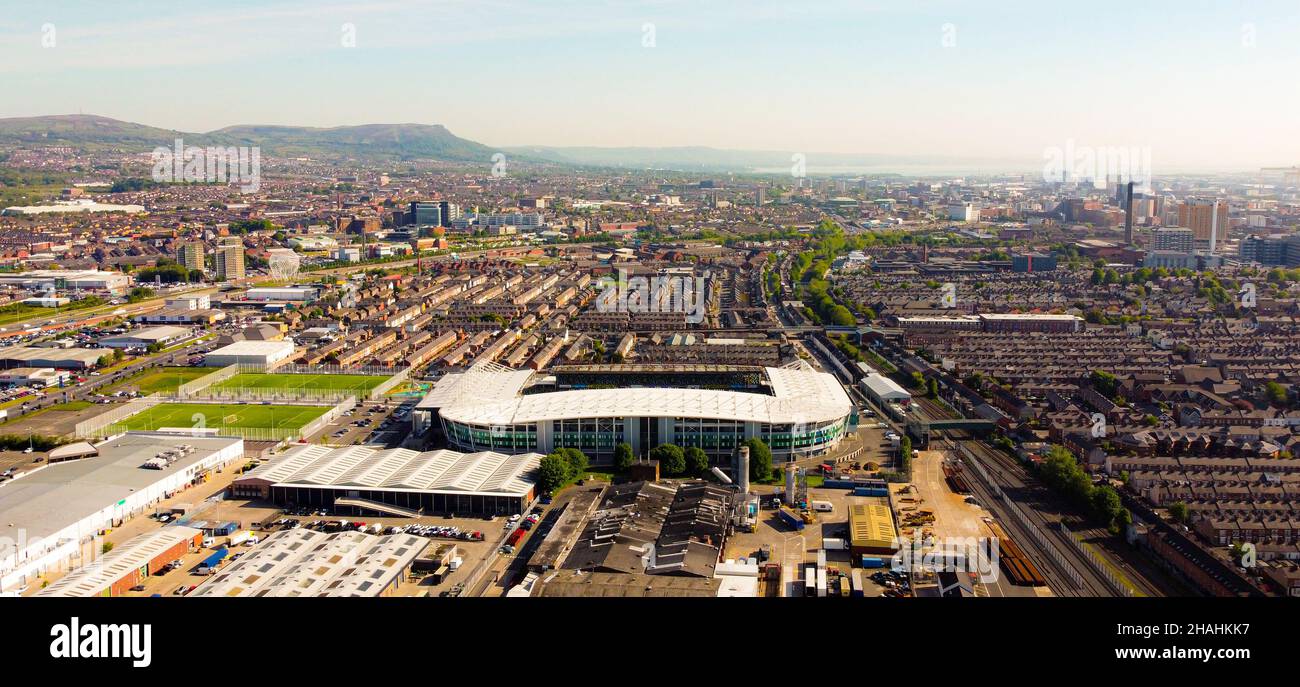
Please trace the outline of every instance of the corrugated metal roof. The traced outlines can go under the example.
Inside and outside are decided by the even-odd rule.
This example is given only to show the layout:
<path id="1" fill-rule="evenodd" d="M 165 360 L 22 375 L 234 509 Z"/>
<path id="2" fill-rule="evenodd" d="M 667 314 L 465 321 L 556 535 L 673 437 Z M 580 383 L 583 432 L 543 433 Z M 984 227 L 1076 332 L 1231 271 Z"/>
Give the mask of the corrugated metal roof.
<path id="1" fill-rule="evenodd" d="M 36 596 L 89 597 L 97 596 L 104 590 L 134 570 L 138 570 L 163 552 L 181 542 L 193 539 L 202 534 L 200 530 L 181 526 L 169 526 L 135 537 L 107 553 L 100 560 L 72 572 L 39 592 Z"/>
<path id="2" fill-rule="evenodd" d="M 495 494 L 523 494 L 532 489 L 535 482 L 534 474 L 542 456 L 535 453 L 510 455 L 494 452 L 463 453 L 447 450 L 420 452 L 403 449 L 380 450 L 357 446 L 332 449 L 323 446 L 307 445 L 295 449 L 248 473 L 240 479 L 257 479 L 280 485 L 353 487 L 367 489 L 390 489 Z"/>

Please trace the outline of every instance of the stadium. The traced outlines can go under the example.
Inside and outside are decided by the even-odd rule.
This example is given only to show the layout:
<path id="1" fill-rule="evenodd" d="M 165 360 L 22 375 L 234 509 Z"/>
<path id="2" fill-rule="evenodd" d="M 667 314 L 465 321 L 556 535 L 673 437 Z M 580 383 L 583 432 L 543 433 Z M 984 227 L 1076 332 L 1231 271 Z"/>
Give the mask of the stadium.
<path id="1" fill-rule="evenodd" d="M 616 444 L 627 442 L 639 457 L 661 444 L 699 447 L 717 461 L 726 463 L 737 446 L 753 436 L 765 440 L 778 460 L 818 454 L 835 447 L 847 431 L 853 404 L 835 377 L 815 370 L 800 360 L 783 367 L 704 365 L 633 365 L 560 367 L 546 377 L 529 370 L 513 370 L 494 363 L 477 364 L 465 372 L 446 374 L 412 412 L 413 434 L 441 433 L 449 445 L 463 451 L 531 452 L 544 453 L 563 447 L 579 448 L 597 463 L 611 463 Z"/>

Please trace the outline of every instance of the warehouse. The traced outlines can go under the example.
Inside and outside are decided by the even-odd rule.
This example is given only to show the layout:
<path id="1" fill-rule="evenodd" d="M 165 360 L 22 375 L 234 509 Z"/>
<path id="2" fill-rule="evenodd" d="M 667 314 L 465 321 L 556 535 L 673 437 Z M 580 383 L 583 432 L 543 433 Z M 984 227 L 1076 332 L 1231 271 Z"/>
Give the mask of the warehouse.
<path id="1" fill-rule="evenodd" d="M 899 548 L 892 515 L 889 507 L 885 505 L 862 503 L 855 503 L 849 507 L 850 551 L 853 556 L 884 554 L 893 555 Z"/>
<path id="2" fill-rule="evenodd" d="M 243 457 L 242 438 L 180 436 L 146 432 L 130 432 L 107 439 L 95 446 L 97 456 L 70 460 L 28 472 L 0 487 L 0 548 L 0 587 L 0 591 L 32 583 L 43 572 L 73 569 L 81 558 L 82 546 L 93 541 L 97 534 L 147 510 L 149 506 L 207 479 L 209 473 Z M 175 458 L 163 469 L 147 469 L 143 465 L 166 451 Z"/>
<path id="3" fill-rule="evenodd" d="M 120 335 L 101 338 L 98 342 L 101 346 L 120 349 L 143 349 L 155 344 L 164 345 L 177 341 L 189 335 L 191 330 L 175 326 L 153 326 Z"/>
<path id="4" fill-rule="evenodd" d="M 378 450 L 355 445 L 336 449 L 318 445 L 301 445 L 241 476 L 231 487 L 232 495 L 268 499 L 280 505 L 297 505 L 330 508 L 338 512 L 381 513 L 402 516 L 420 512 L 427 514 L 505 515 L 522 513 L 535 497 L 537 467 L 542 456 L 534 453 L 510 455 L 491 452 L 463 453 L 447 450 L 420 452 L 403 449 Z"/>
<path id="5" fill-rule="evenodd" d="M 328 534 L 303 528 L 275 532 L 258 546 L 227 566 L 192 592 L 189 596 L 210 597 L 262 597 L 273 596 L 296 597 L 374 597 L 390 595 L 406 578 L 411 565 L 429 546 L 429 540 L 416 535 L 404 534 L 377 536 L 355 531 Z"/>
<path id="6" fill-rule="evenodd" d="M 79 568 L 37 593 L 38 597 L 77 597 L 120 596 L 134 586 L 143 583 L 146 578 L 156 574 L 171 562 L 179 559 L 202 544 L 203 535 L 201 531 L 189 527 L 169 526 L 139 535 L 113 549 L 93 564 Z"/>
<path id="7" fill-rule="evenodd" d="M 277 301 L 292 302 L 309 302 L 315 300 L 319 292 L 318 288 L 310 287 L 261 287 L 249 289 L 245 294 L 245 298 L 250 301 L 273 302 Z"/>
<path id="8" fill-rule="evenodd" d="M 860 381 L 862 388 L 872 399 L 881 404 L 910 401 L 911 395 L 902 387 L 886 376 L 874 372 L 869 374 Z"/>
<path id="9" fill-rule="evenodd" d="M 276 341 L 242 340 L 209 352 L 205 357 L 205 365 L 213 367 L 222 367 L 234 364 L 268 366 L 289 359 L 294 354 L 294 344 L 290 341 Z"/>
<path id="10" fill-rule="evenodd" d="M 34 291 L 46 292 L 70 290 L 77 291 L 105 292 L 115 295 L 121 295 L 125 293 L 131 281 L 130 277 L 120 272 L 89 270 L 31 270 L 24 272 L 8 274 L 0 276 L 0 285 L 11 285 Z"/>
<path id="11" fill-rule="evenodd" d="M 41 367 L 65 369 L 88 369 L 97 365 L 100 358 L 106 354 L 104 350 L 81 348 L 69 348 L 63 349 L 39 347 L 13 346 L 0 349 L 0 368 L 27 367 Z"/>

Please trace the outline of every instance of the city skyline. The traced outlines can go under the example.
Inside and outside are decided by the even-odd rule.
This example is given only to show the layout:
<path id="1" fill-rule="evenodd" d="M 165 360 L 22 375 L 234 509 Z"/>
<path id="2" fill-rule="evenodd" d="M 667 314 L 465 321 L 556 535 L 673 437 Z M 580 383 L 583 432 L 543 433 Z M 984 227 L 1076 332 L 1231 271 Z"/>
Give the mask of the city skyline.
<path id="1" fill-rule="evenodd" d="M 1264 2 L 1238 7 L 1129 6 L 1109 2 L 1066 10 L 1013 1 L 979 9 L 945 1 L 894 9 L 887 3 L 764 3 L 747 10 L 732 3 L 553 3 L 541 8 L 524 3 L 232 4 L 157 18 L 152 3 L 108 9 L 71 3 L 0 23 L 0 71 L 23 96 L 0 105 L 0 117 L 85 113 L 198 133 L 240 124 L 328 127 L 401 122 L 444 125 L 455 134 L 490 146 L 705 147 L 999 161 L 1016 165 L 1040 164 L 1047 150 L 1068 145 L 1149 149 L 1154 173 L 1250 171 L 1300 162 L 1300 140 L 1290 117 L 1300 98 L 1284 86 L 1300 60 L 1293 47 L 1300 25 L 1282 3 Z"/>

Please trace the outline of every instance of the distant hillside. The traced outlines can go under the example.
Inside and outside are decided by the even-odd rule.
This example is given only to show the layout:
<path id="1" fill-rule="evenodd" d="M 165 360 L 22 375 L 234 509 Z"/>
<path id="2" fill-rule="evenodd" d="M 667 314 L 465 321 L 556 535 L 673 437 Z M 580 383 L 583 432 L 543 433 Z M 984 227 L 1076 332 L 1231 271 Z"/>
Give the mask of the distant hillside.
<path id="1" fill-rule="evenodd" d="M 406 124 L 374 124 L 346 127 L 322 128 L 275 126 L 233 126 L 205 134 L 210 139 L 234 145 L 260 145 L 265 153 L 275 155 L 310 155 L 324 153 L 355 157 L 392 157 L 402 159 L 429 159 L 489 163 L 496 150 L 479 143 L 458 137 L 440 125 Z"/>
<path id="2" fill-rule="evenodd" d="M 59 145 L 78 146 L 99 149 L 110 147 L 150 147 L 167 144 L 178 136 L 187 134 L 93 115 L 58 115 L 51 116 L 12 118 L 0 118 L 0 144 Z"/>
<path id="3" fill-rule="evenodd" d="M 163 129 L 92 115 L 62 115 L 22 118 L 0 118 L 0 145 L 67 145 L 93 151 L 111 148 L 130 148 L 151 149 L 157 146 L 171 146 L 178 136 L 192 145 L 259 146 L 266 155 L 290 156 L 409 159 L 426 159 L 488 163 L 496 149 L 456 136 L 440 125 L 404 124 L 380 124 L 327 128 L 276 126 L 234 126 L 207 133 L 189 133 Z"/>

